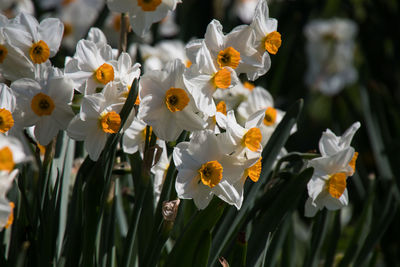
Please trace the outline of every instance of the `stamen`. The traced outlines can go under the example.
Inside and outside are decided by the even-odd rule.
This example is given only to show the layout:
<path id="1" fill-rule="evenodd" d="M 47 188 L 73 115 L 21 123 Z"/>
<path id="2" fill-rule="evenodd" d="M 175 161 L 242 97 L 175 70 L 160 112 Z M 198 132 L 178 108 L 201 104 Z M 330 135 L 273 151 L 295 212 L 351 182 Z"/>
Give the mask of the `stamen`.
<path id="1" fill-rule="evenodd" d="M 9 130 L 13 127 L 14 123 L 14 121 L 11 112 L 6 109 L 2 108 L 1 110 L 0 108 L 0 132 L 3 133 L 7 132 Z"/>
<path id="2" fill-rule="evenodd" d="M 172 112 L 180 111 L 184 109 L 186 107 L 190 100 L 187 94 L 184 89 L 171 87 L 171 88 L 167 90 L 165 97 L 165 102 L 168 109 Z"/>
<path id="3" fill-rule="evenodd" d="M 3 171 L 12 171 L 15 165 L 15 163 L 13 159 L 13 155 L 11 149 L 7 146 L 6 146 L 0 149 L 0 170 Z"/>
<path id="4" fill-rule="evenodd" d="M 347 177 L 345 173 L 336 173 L 332 175 L 331 175 L 329 179 L 326 184 L 326 187 L 328 191 L 331 196 L 338 199 L 343 193 L 346 188 L 346 179 Z"/>
<path id="5" fill-rule="evenodd" d="M 281 45 L 282 41 L 281 40 L 281 35 L 279 32 L 275 31 L 274 31 L 270 33 L 265 37 L 264 44 L 265 50 L 266 50 L 271 54 L 276 54 Z"/>
<path id="6" fill-rule="evenodd" d="M 268 107 L 265 112 L 265 116 L 263 122 L 266 126 L 271 126 L 275 124 L 277 115 L 277 110 L 271 107 Z"/>
<path id="7" fill-rule="evenodd" d="M 140 6 L 143 11 L 155 11 L 157 7 L 161 4 L 162 1 L 160 0 L 137 0 L 138 6 Z"/>
<path id="8" fill-rule="evenodd" d="M 8 51 L 6 47 L 5 46 L 0 44 L 0 64 L 3 63 L 3 62 L 5 59 L 8 53 Z"/>
<path id="9" fill-rule="evenodd" d="M 45 62 L 49 59 L 50 55 L 50 50 L 48 46 L 44 41 L 40 40 L 39 42 L 32 44 L 29 54 L 30 54 L 30 57 L 33 63 L 38 64 L 44 63 Z"/>
<path id="10" fill-rule="evenodd" d="M 208 186 L 212 188 L 218 184 L 221 181 L 223 172 L 223 168 L 221 164 L 217 161 L 210 161 L 200 166 L 202 167 L 198 170 L 200 177 L 200 178 L 204 185 Z"/>
<path id="11" fill-rule="evenodd" d="M 103 84 L 105 85 L 109 82 L 114 80 L 114 70 L 112 66 L 109 64 L 105 63 L 99 67 L 95 72 L 95 78 L 98 82 Z"/>
<path id="12" fill-rule="evenodd" d="M 120 115 L 114 111 L 109 111 L 111 112 L 103 112 L 100 117 L 99 120 L 99 125 L 102 130 L 106 133 L 117 133 L 120 127 L 121 122 Z"/>
<path id="13" fill-rule="evenodd" d="M 232 47 L 227 47 L 227 48 L 219 52 L 218 56 L 217 57 L 217 63 L 219 64 L 220 68 L 226 67 L 226 66 L 230 67 L 234 69 L 239 65 L 240 61 L 240 52 L 239 52 Z"/>
<path id="14" fill-rule="evenodd" d="M 50 96 L 47 95 L 42 93 L 37 93 L 32 99 L 31 104 L 31 108 L 36 115 L 41 116 L 47 115 L 51 115 L 55 107 L 54 103 Z"/>
<path id="15" fill-rule="evenodd" d="M 256 151 L 259 149 L 260 149 L 261 139 L 262 141 L 262 135 L 260 129 L 254 127 L 247 131 L 247 133 L 243 136 L 242 141 L 242 146 L 246 147 L 250 150 L 255 152 Z"/>
<path id="16" fill-rule="evenodd" d="M 223 89 L 227 89 L 231 84 L 231 75 L 230 71 L 224 68 L 215 73 L 212 79 L 212 80 L 214 87 Z"/>

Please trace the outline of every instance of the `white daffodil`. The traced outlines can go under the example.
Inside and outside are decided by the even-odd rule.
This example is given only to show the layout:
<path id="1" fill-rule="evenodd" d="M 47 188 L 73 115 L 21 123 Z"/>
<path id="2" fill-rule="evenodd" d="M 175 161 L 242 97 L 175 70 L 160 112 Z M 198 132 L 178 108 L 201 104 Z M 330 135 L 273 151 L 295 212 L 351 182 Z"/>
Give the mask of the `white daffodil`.
<path id="1" fill-rule="evenodd" d="M 1 172 L 5 171 L 10 172 L 14 169 L 16 164 L 29 160 L 29 159 L 25 153 L 23 147 L 21 143 L 18 139 L 11 136 L 5 136 L 0 133 L 0 170 Z"/>
<path id="2" fill-rule="evenodd" d="M 21 79 L 16 81 L 11 84 L 11 89 L 15 92 L 17 101 L 18 117 L 14 120 L 18 126 L 27 127 L 35 125 L 35 136 L 41 145 L 46 145 L 57 135 L 59 130 L 65 130 L 74 115 L 70 106 L 73 96 L 73 84 L 71 80 L 62 76 L 58 76 L 56 71 L 50 74 L 45 82 L 40 83 L 31 79 Z"/>
<path id="3" fill-rule="evenodd" d="M 357 32 L 357 26 L 353 21 L 346 19 L 336 19 L 324 20 L 320 19 L 311 21 L 304 27 L 304 33 L 307 39 L 307 43 L 306 50 L 308 57 L 309 64 L 306 79 L 307 84 L 313 89 L 318 90 L 322 93 L 328 95 L 334 95 L 341 91 L 346 85 L 351 84 L 356 81 L 358 75 L 353 63 L 355 44 L 355 36 Z"/>
<path id="4" fill-rule="evenodd" d="M 39 23 L 33 16 L 21 12 L 13 21 L 13 22 L 6 26 L 3 31 L 6 38 L 11 45 L 21 50 L 27 58 L 29 58 L 33 64 L 40 64 L 47 61 L 57 53 L 62 39 L 64 27 L 62 22 L 58 19 L 54 18 L 48 18 L 43 20 Z"/>
<path id="5" fill-rule="evenodd" d="M 8 228 L 13 222 L 13 213 L 14 203 L 9 201 L 6 197 L 7 192 L 8 192 L 11 187 L 16 175 L 17 175 L 18 171 L 19 170 L 15 170 L 10 173 L 4 171 L 0 171 L 0 231 L 4 228 Z"/>
<path id="6" fill-rule="evenodd" d="M 67 130 L 67 134 L 73 139 L 80 141 L 84 141 L 84 146 L 90 157 L 95 162 L 99 157 L 106 143 L 108 136 L 118 132 L 121 125 L 121 119 L 119 113 L 124 103 L 115 103 L 117 89 L 115 83 L 109 83 L 104 88 L 103 92 L 85 96 L 82 101 L 80 113 L 73 118 Z M 131 114 L 134 114 L 134 109 Z"/>
<path id="7" fill-rule="evenodd" d="M 346 185 L 347 177 L 353 174 L 353 166 L 350 165 L 354 154 L 354 148 L 349 147 L 335 154 L 317 158 L 310 160 L 308 165 L 314 168 L 314 173 L 307 185 L 308 193 L 309 197 L 305 205 L 305 216 L 309 217 L 313 217 L 317 211 L 325 207 L 329 210 L 336 210 L 348 205 L 348 195 Z"/>
<path id="8" fill-rule="evenodd" d="M 74 81 L 75 89 L 84 94 L 93 94 L 103 89 L 106 84 L 114 80 L 115 76 L 115 70 L 114 70 L 116 63 L 113 59 L 112 49 L 108 44 L 101 45 L 89 40 L 80 40 L 77 45 L 75 56 L 66 63 L 65 68 L 65 75 Z"/>
<path id="9" fill-rule="evenodd" d="M 269 11 L 267 1 L 259 0 L 258 4 L 256 8 L 255 15 L 250 27 L 252 27 L 254 35 L 253 44 L 259 52 L 261 54 L 267 57 L 266 61 L 270 62 L 269 54 L 276 54 L 281 45 L 281 34 L 277 30 L 277 20 L 269 17 Z"/>
<path id="10" fill-rule="evenodd" d="M 196 206 L 200 209 L 206 208 L 214 194 L 230 205 L 235 205 L 237 209 L 240 209 L 243 200 L 242 196 L 234 186 L 241 178 L 244 171 L 247 167 L 233 157 L 225 154 L 221 143 L 211 130 L 200 131 L 194 134 L 190 142 L 182 142 L 177 145 L 173 152 L 173 159 L 178 171 L 175 187 L 179 198 L 186 199 L 193 199 Z"/>
<path id="11" fill-rule="evenodd" d="M 185 70 L 184 75 L 184 81 L 189 91 L 193 96 L 197 108 L 210 117 L 214 116 L 216 112 L 216 106 L 213 97 L 213 95 L 218 88 L 223 89 L 227 89 L 232 87 L 237 84 L 239 80 L 234 70 L 227 66 L 220 69 L 215 63 L 212 58 L 210 52 L 204 42 L 196 52 L 196 55 L 190 53 L 194 52 L 189 48 L 187 51 L 188 57 L 193 59 L 195 63 L 190 68 Z"/>
<path id="12" fill-rule="evenodd" d="M 142 87 L 140 94 L 140 103 L 138 117 L 153 128 L 153 130 L 157 137 L 166 141 L 173 141 L 177 139 L 179 135 L 183 130 L 192 131 L 204 129 L 206 125 L 202 118 L 202 114 L 196 109 L 194 102 L 183 81 L 183 72 L 185 67 L 180 60 L 175 60 L 168 65 L 166 71 L 153 71 L 142 76 L 140 83 Z"/>
<path id="13" fill-rule="evenodd" d="M 263 138 L 262 145 L 265 146 L 275 129 L 282 119 L 285 113 L 278 109 L 274 108 L 274 102 L 272 97 L 270 93 L 265 89 L 261 87 L 255 87 L 248 96 L 247 100 L 241 103 L 237 108 L 238 116 L 239 121 L 244 123 L 251 115 L 260 110 L 264 110 L 265 115 L 263 122 L 260 127 Z M 296 126 L 293 126 L 291 133 L 296 132 Z"/>
<path id="14" fill-rule="evenodd" d="M 0 84 L 0 133 L 7 133 L 14 125 L 14 119 L 12 114 L 14 111 L 16 106 L 16 102 L 15 97 L 13 92 L 8 86 L 4 84 Z"/>
<path id="15" fill-rule="evenodd" d="M 266 73 L 270 66 L 270 62 L 265 59 L 269 59 L 258 53 L 252 44 L 252 28 L 247 25 L 242 25 L 235 28 L 225 36 L 222 31 L 222 26 L 218 20 L 214 20 L 209 23 L 206 31 L 204 41 L 209 51 L 214 64 L 220 68 L 229 67 L 235 70 L 237 74 L 246 73 L 249 80 L 254 80 Z M 195 40 L 188 44 L 188 56 L 192 63 L 198 64 L 199 57 L 191 57 L 189 54 L 195 54 L 201 48 L 201 40 Z"/>
<path id="16" fill-rule="evenodd" d="M 166 16 L 169 11 L 173 11 L 176 7 L 177 3 L 181 3 L 181 0 L 107 0 L 107 4 L 110 9 L 115 12 L 125 13 L 127 12 L 129 13 L 130 23 L 133 30 L 136 34 L 143 37 L 150 29 L 152 24 L 161 20 Z"/>
<path id="17" fill-rule="evenodd" d="M 31 78 L 35 78 L 35 69 L 34 65 L 16 45 L 10 42 L 10 40 L 6 37 L 4 33 L 4 29 L 6 26 L 11 27 L 18 27 L 23 29 L 22 25 L 15 24 L 11 24 L 12 20 L 8 20 L 4 15 L 0 14 L 0 72 L 3 77 L 11 81 L 14 81 L 20 78 L 27 77 Z"/>
<path id="18" fill-rule="evenodd" d="M 246 159 L 250 159 L 259 158 L 262 150 L 262 135 L 260 127 L 263 122 L 264 116 L 264 111 L 260 110 L 251 115 L 248 120 L 245 124 L 245 127 L 240 126 L 236 121 L 233 110 L 228 112 L 227 117 L 226 132 L 221 135 L 223 141 L 228 148 L 231 144 L 231 150 L 226 152 L 230 154 L 240 155 Z"/>

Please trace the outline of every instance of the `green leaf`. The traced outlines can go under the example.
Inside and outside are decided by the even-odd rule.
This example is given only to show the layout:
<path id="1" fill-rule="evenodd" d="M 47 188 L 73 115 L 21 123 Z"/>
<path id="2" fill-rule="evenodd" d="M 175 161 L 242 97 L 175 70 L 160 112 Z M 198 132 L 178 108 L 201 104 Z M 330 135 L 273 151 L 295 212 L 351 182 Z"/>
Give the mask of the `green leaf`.
<path id="1" fill-rule="evenodd" d="M 285 185 L 270 207 L 264 212 L 259 220 L 254 224 L 252 233 L 249 240 L 249 244 L 247 262 L 247 266 L 254 266 L 257 262 L 264 248 L 264 245 L 268 237 L 268 233 L 274 232 L 279 224 L 287 214 L 294 210 L 306 188 L 306 186 L 313 173 L 313 168 L 307 168 L 297 176 L 292 177 Z"/>
<path id="2" fill-rule="evenodd" d="M 214 226 L 221 216 L 226 205 L 225 203 L 218 198 L 214 197 L 213 199 L 206 209 L 202 210 L 195 215 L 194 219 L 189 222 L 189 224 L 176 242 L 172 250 L 167 259 L 166 266 L 181 267 L 192 266 L 193 261 L 196 256 L 196 246 L 192 244 L 198 244 L 202 238 L 203 233 L 211 230 Z"/>

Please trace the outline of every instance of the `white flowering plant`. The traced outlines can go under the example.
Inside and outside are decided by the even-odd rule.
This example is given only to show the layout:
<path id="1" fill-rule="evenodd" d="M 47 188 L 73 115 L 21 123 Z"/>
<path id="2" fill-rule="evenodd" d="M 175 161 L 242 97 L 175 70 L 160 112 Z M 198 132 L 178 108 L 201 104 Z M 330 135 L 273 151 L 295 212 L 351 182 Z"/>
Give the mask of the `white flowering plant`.
<path id="1" fill-rule="evenodd" d="M 392 254 L 400 251 L 400 246 L 387 230 L 397 231 L 400 177 L 397 152 L 400 121 L 396 100 L 378 83 L 367 80 L 369 50 L 358 52 L 357 33 L 368 35 L 361 26 L 361 17 L 350 18 L 316 19 L 304 10 L 306 6 L 317 13 L 320 8 L 291 1 L 297 12 L 281 1 L 251 0 L 204 1 L 198 0 L 6 0 L 0 7 L 0 266 L 313 266 L 394 266 L 399 263 Z M 324 9 L 328 18 L 341 7 L 328 1 Z"/>

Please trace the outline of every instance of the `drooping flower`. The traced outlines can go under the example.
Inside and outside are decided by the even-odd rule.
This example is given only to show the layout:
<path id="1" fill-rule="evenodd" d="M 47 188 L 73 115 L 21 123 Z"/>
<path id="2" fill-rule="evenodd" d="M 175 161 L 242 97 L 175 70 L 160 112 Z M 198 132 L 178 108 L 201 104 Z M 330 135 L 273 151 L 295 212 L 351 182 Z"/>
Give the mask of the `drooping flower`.
<path id="1" fill-rule="evenodd" d="M 187 90 L 182 78 L 185 67 L 180 60 L 175 60 L 168 66 L 166 70 L 160 71 L 153 71 L 142 76 L 140 83 L 142 87 L 140 94 L 140 103 L 138 117 L 146 123 L 151 126 L 157 137 L 167 141 L 173 141 L 177 139 L 180 133 L 184 130 L 192 131 L 204 129 L 206 124 L 202 117 L 199 110 L 195 106 L 192 96 Z"/>
<path id="2" fill-rule="evenodd" d="M 16 94 L 18 112 L 14 112 L 17 116 L 15 121 L 18 126 L 27 127 L 35 125 L 35 136 L 41 145 L 46 145 L 57 135 L 59 130 L 65 130 L 74 115 L 70 106 L 73 96 L 73 82 L 64 76 L 59 76 L 60 73 L 55 70 L 49 74 L 48 78 L 40 83 L 31 79 L 21 79 L 16 81 L 11 84 L 11 88 Z"/>
<path id="3" fill-rule="evenodd" d="M 181 3 L 181 0 L 107 0 L 107 4 L 110 9 L 115 12 L 125 13 L 127 12 L 129 13 L 130 23 L 133 30 L 136 34 L 143 37 L 150 29 L 152 24 L 159 21 L 165 17 L 169 11 L 173 11 L 176 7 L 177 3 Z"/>

